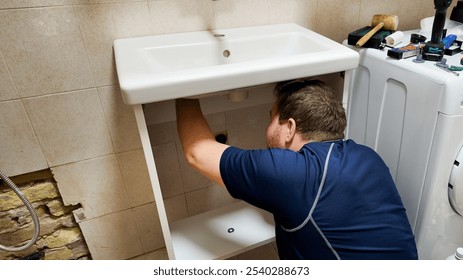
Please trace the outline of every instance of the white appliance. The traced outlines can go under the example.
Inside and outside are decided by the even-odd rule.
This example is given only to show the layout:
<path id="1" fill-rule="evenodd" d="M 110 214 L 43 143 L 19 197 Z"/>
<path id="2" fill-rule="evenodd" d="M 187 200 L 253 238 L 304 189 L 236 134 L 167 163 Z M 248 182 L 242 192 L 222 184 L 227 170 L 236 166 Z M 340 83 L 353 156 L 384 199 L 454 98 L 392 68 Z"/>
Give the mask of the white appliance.
<path id="1" fill-rule="evenodd" d="M 444 259 L 455 252 L 456 248 L 463 246 L 463 98 L 463 71 L 459 76 L 436 67 L 435 62 L 415 63 L 412 58 L 397 60 L 387 56 L 387 50 L 353 48 L 360 52 L 360 64 L 352 76 L 348 108 L 348 123 L 347 136 L 357 142 L 371 147 L 379 153 L 389 167 L 405 206 L 409 220 L 415 235 L 420 259 Z M 449 65 L 460 65 L 462 53 L 452 56 L 445 56 Z M 417 32 L 408 31 L 405 38 L 407 43 L 411 33 Z"/>

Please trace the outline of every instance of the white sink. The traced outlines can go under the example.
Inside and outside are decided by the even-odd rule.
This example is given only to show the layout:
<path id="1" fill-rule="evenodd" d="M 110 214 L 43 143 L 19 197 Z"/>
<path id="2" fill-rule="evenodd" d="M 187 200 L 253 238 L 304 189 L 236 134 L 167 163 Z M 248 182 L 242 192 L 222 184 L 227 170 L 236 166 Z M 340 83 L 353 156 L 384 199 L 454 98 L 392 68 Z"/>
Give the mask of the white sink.
<path id="1" fill-rule="evenodd" d="M 337 72 L 356 68 L 359 61 L 358 53 L 323 36 L 295 24 L 281 24 L 275 25 L 172 34 L 114 40 L 114 47 L 118 77 L 125 104 L 131 105 L 148 103 L 240 88 L 297 78 Z"/>

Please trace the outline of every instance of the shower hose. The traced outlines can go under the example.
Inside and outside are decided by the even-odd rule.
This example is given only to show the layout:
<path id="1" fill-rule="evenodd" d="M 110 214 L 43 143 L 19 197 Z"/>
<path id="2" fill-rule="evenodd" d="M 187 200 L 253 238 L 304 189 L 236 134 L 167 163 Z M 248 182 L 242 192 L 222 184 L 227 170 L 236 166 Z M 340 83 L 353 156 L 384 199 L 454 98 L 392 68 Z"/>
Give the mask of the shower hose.
<path id="1" fill-rule="evenodd" d="M 26 244 L 22 246 L 14 247 L 8 247 L 0 244 L 0 250 L 6 251 L 13 252 L 21 251 L 29 248 L 37 241 L 39 234 L 40 230 L 40 226 L 39 219 L 35 210 L 31 204 L 15 184 L 6 176 L 0 171 L 0 179 L 3 179 L 6 183 L 16 194 L 22 201 L 30 212 L 34 225 L 34 231 L 32 239 Z"/>

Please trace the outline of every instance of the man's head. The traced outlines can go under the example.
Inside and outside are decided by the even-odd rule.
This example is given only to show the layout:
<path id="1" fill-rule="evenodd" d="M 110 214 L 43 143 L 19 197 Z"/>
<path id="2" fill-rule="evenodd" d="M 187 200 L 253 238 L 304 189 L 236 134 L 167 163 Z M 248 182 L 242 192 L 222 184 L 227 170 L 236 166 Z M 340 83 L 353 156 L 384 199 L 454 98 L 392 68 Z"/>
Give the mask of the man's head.
<path id="1" fill-rule="evenodd" d="M 277 84 L 275 88 L 276 100 L 271 113 L 271 121 L 266 134 L 268 147 L 286 148 L 290 148 L 290 142 L 295 132 L 302 142 L 303 141 L 307 142 L 312 141 L 324 141 L 344 138 L 344 132 L 346 125 L 346 118 L 343 106 L 337 98 L 332 89 L 323 82 L 318 80 L 298 79 Z"/>

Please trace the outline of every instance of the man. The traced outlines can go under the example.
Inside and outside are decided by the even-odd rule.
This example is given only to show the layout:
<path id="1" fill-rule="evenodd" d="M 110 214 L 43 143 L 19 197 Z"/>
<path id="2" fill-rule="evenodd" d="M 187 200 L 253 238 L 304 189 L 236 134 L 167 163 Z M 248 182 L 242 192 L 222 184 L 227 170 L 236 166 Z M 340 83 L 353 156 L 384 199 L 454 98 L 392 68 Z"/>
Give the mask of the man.
<path id="1" fill-rule="evenodd" d="M 212 133 L 202 114 L 198 100 L 177 100 L 176 105 L 179 136 L 188 162 L 207 177 L 228 189 L 231 195 L 270 212 L 274 215 L 279 255 L 281 259 L 417 259 L 416 244 L 403 205 L 386 165 L 374 151 L 351 140 L 343 141 L 346 122 L 344 109 L 330 88 L 320 80 L 300 80 L 278 83 L 275 89 L 276 100 L 271 112 L 271 121 L 266 132 L 268 150 L 244 150 L 216 142 Z"/>

